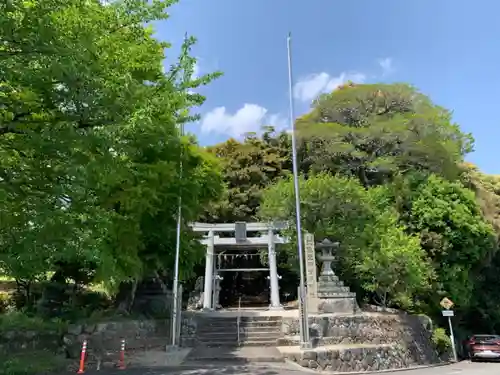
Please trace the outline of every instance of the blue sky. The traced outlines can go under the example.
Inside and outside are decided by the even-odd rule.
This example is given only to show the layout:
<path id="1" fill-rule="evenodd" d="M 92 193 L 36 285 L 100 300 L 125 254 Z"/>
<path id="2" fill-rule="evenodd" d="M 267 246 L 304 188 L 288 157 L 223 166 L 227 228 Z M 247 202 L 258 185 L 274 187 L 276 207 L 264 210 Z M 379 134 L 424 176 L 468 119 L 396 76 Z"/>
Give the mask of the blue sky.
<path id="1" fill-rule="evenodd" d="M 488 173 L 500 173 L 500 164 L 496 160 L 500 130 L 497 121 L 497 109 L 500 104 L 500 42 L 499 2 L 491 0 L 461 1 L 454 0 L 351 0 L 347 1 L 323 0 L 183 0 L 171 8 L 171 19 L 157 25 L 158 38 L 173 42 L 172 59 L 186 32 L 197 37 L 198 41 L 193 53 L 199 60 L 199 73 L 221 70 L 224 76 L 201 91 L 208 99 L 200 111 L 203 116 L 201 122 L 189 128 L 198 135 L 201 144 L 212 144 L 247 131 L 257 130 L 262 124 L 287 125 L 288 101 L 286 38 L 288 31 L 292 32 L 296 113 L 305 113 L 313 96 L 347 79 L 369 82 L 407 82 L 416 86 L 438 104 L 453 110 L 455 119 L 465 132 L 471 132 L 475 138 L 475 152 L 467 158 Z"/>

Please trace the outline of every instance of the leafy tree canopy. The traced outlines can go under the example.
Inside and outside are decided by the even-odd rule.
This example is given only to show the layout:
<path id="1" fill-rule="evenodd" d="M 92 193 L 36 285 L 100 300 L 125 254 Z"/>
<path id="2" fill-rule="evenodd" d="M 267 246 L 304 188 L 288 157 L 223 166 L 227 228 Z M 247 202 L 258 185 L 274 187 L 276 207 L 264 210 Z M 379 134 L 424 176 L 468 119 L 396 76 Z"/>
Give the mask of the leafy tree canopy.
<path id="1" fill-rule="evenodd" d="M 407 307 L 412 305 L 414 295 L 419 291 L 426 290 L 433 272 L 417 237 L 406 235 L 404 226 L 398 223 L 398 216 L 395 210 L 387 209 L 387 195 L 379 188 L 367 190 L 355 179 L 322 174 L 300 180 L 301 208 L 302 222 L 305 230 L 315 234 L 317 240 L 324 238 L 340 242 L 341 247 L 338 254 L 340 261 L 339 273 L 344 275 L 351 285 L 359 285 L 366 291 L 374 293 L 378 301 L 383 304 L 398 303 Z M 282 180 L 264 192 L 260 213 L 264 220 L 285 220 L 291 223 L 295 223 L 294 189 L 292 180 Z M 293 239 L 293 228 L 288 235 Z M 291 254 L 296 250 L 290 245 Z"/>
<path id="2" fill-rule="evenodd" d="M 150 22 L 167 19 L 166 10 L 174 1 L 118 0 L 106 5 L 96 0 L 34 0 L 28 1 L 14 0 L 0 5 L 0 171 L 0 268 L 18 278 L 32 278 L 44 273 L 56 264 L 77 261 L 96 269 L 98 278 L 109 281 L 120 281 L 153 270 L 168 268 L 171 263 L 179 192 L 183 197 L 183 216 L 186 222 L 198 216 L 205 203 L 219 196 L 221 189 L 220 173 L 216 161 L 179 132 L 179 126 L 195 118 L 191 109 L 203 102 L 204 98 L 190 91 L 213 80 L 218 74 L 192 79 L 195 60 L 189 55 L 194 38 L 186 38 L 179 59 L 165 72 L 163 67 L 164 53 L 170 44 L 155 40 Z M 185 270 L 189 270 L 198 255 L 191 254 L 198 246 L 185 235 Z M 179 166 L 182 160 L 182 176 Z"/>
<path id="3" fill-rule="evenodd" d="M 426 171 L 453 178 L 458 177 L 457 165 L 472 148 L 472 137 L 461 132 L 458 126 L 452 122 L 450 112 L 441 107 L 434 105 L 429 99 L 409 85 L 401 84 L 375 84 L 361 85 L 347 84 L 329 94 L 321 95 L 314 103 L 311 111 L 297 121 L 298 133 L 301 139 L 301 158 L 304 172 L 329 171 L 357 177 L 364 186 L 378 185 L 392 179 L 395 174 L 413 171 Z"/>
<path id="4" fill-rule="evenodd" d="M 204 219 L 211 222 L 221 222 L 250 221 L 255 220 L 258 208 L 260 204 L 262 190 L 282 177 L 287 176 L 291 168 L 289 136 L 285 133 L 277 134 L 272 127 L 265 127 L 262 137 L 258 137 L 254 134 L 247 134 L 242 142 L 231 139 L 223 143 L 210 147 L 208 151 L 221 159 L 222 163 L 227 190 L 223 199 L 212 204 Z"/>
<path id="5" fill-rule="evenodd" d="M 438 283 L 435 287 L 436 292 L 447 295 L 464 309 L 469 305 L 474 285 L 475 272 L 495 246 L 495 234 L 492 226 L 483 217 L 474 193 L 458 182 L 450 182 L 433 175 L 417 187 L 411 196 L 411 204 L 407 224 L 412 232 L 420 235 L 422 246 L 432 260 L 439 276 Z"/>

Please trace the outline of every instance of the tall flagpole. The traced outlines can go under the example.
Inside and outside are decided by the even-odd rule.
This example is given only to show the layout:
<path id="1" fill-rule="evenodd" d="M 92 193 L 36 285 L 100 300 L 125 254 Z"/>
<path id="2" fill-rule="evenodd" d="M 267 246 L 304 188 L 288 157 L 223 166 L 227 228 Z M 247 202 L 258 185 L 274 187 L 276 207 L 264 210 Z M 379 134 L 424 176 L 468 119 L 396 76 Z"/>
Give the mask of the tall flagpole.
<path id="1" fill-rule="evenodd" d="M 180 137 L 181 143 L 180 143 L 179 176 L 179 186 L 178 207 L 177 218 L 176 237 L 175 258 L 173 288 L 173 292 L 172 331 L 172 347 L 177 345 L 176 339 L 178 327 L 178 307 L 179 273 L 180 251 L 181 234 L 182 212 L 182 194 L 181 183 L 183 176 L 183 166 L 182 159 L 183 155 L 182 138 L 184 135 L 184 124 L 183 121 L 180 125 Z M 186 42 L 187 38 L 187 34 L 186 32 L 184 40 Z"/>
<path id="2" fill-rule="evenodd" d="M 307 311 L 306 294 L 304 269 L 303 240 L 301 224 L 300 198 L 298 169 L 297 162 L 297 157 L 296 136 L 294 112 L 293 87 L 292 61 L 291 54 L 291 33 L 289 33 L 287 39 L 288 69 L 289 93 L 289 116 L 292 144 L 292 154 L 293 176 L 295 198 L 296 214 L 296 221 L 297 241 L 300 272 L 299 299 L 299 303 L 300 319 L 301 323 L 300 328 L 300 345 L 302 349 L 310 348 L 309 332 L 308 315 Z"/>
<path id="3" fill-rule="evenodd" d="M 178 306 L 179 272 L 180 247 L 181 233 L 182 209 L 182 198 L 181 189 L 179 189 L 178 206 L 177 219 L 176 236 L 175 259 L 173 287 L 173 301 L 172 324 L 172 346 L 176 346 L 177 344 L 176 340 L 178 324 Z M 181 144 L 180 154 L 179 173 L 179 181 L 181 181 L 183 176 L 182 149 L 182 142 Z M 184 133 L 184 124 L 180 124 L 180 136 L 182 140 Z"/>

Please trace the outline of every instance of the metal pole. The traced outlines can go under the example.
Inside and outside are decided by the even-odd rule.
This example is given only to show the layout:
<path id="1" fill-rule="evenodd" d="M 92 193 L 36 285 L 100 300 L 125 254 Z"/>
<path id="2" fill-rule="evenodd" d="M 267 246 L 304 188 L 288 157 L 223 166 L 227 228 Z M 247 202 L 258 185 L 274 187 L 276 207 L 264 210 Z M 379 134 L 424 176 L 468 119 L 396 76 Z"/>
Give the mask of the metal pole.
<path id="1" fill-rule="evenodd" d="M 450 332 L 450 337 L 453 353 L 454 361 L 457 362 L 457 354 L 456 350 L 454 337 L 452 325 L 450 316 L 448 316 L 448 320 Z"/>
<path id="2" fill-rule="evenodd" d="M 182 319 L 182 299 L 183 287 L 181 283 L 178 288 L 179 294 L 177 310 L 177 336 L 176 338 L 177 346 L 181 346 L 181 342 L 180 337 L 181 339 L 182 323 L 181 325 Z"/>
<path id="3" fill-rule="evenodd" d="M 181 234 L 182 210 L 182 195 L 181 182 L 183 178 L 183 165 L 182 161 L 183 153 L 182 138 L 184 135 L 184 123 L 180 123 L 180 143 L 179 176 L 179 190 L 178 205 L 177 220 L 176 237 L 175 260 L 174 270 L 173 291 L 172 336 L 172 345 L 176 346 L 176 338 L 178 326 L 177 322 L 179 319 L 178 312 L 180 301 L 182 301 L 182 295 L 179 300 L 179 266 Z M 183 82 L 192 78 L 187 76 L 186 70 L 184 70 Z M 188 39 L 188 34 L 185 32 L 184 42 L 186 43 Z M 187 54 L 188 50 L 183 51 Z M 185 48 L 186 44 L 183 45 Z"/>
<path id="4" fill-rule="evenodd" d="M 179 268 L 180 248 L 181 232 L 182 210 L 182 198 L 181 189 L 179 189 L 178 206 L 177 220 L 176 237 L 175 260 L 174 272 L 173 289 L 172 329 L 172 346 L 176 346 L 176 341 L 178 325 L 177 321 L 179 317 L 178 316 L 178 307 L 179 299 L 178 295 L 179 285 Z M 182 142 L 181 144 L 180 154 L 179 171 L 179 181 L 181 181 L 183 176 L 182 149 Z M 184 124 L 180 124 L 180 137 L 184 136 Z"/>
<path id="5" fill-rule="evenodd" d="M 301 311 L 300 318 L 301 322 L 300 343 L 301 348 L 310 348 L 308 317 L 306 305 L 306 295 L 304 269 L 303 244 L 300 207 L 299 178 L 298 172 L 295 129 L 294 112 L 293 89 L 292 59 L 291 58 L 291 33 L 289 33 L 287 39 L 288 66 L 289 94 L 289 116 L 292 144 L 292 154 L 293 176 L 296 212 L 296 224 L 298 252 L 300 272 L 299 296 L 299 311 Z"/>

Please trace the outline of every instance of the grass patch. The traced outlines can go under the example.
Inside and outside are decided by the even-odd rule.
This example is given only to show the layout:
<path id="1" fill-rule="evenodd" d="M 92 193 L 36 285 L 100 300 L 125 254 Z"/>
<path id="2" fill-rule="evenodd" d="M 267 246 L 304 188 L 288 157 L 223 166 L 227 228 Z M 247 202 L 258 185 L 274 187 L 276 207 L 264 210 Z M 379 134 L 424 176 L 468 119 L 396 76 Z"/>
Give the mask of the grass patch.
<path id="1" fill-rule="evenodd" d="M 16 353 L 0 356 L 0 375 L 39 375 L 59 373 L 67 370 L 70 361 L 52 352 L 40 350 L 41 351 L 35 351 Z"/>

